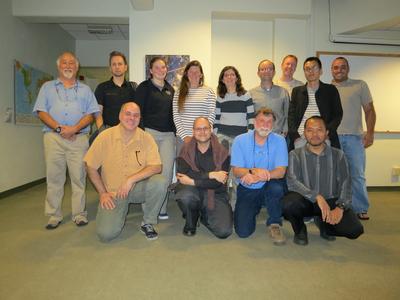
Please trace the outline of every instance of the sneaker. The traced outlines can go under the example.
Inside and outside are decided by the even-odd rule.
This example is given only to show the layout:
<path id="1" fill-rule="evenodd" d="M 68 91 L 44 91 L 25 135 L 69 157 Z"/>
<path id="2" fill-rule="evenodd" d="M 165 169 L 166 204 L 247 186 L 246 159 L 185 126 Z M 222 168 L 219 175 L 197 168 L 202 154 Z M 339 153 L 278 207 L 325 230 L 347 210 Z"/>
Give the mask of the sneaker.
<path id="1" fill-rule="evenodd" d="M 275 245 L 282 245 L 284 244 L 286 240 L 281 227 L 279 224 L 271 224 L 269 227 L 269 234 Z"/>
<path id="2" fill-rule="evenodd" d="M 169 218 L 169 217 L 168 213 L 161 213 L 158 215 L 158 219 L 163 220 L 168 220 Z"/>
<path id="3" fill-rule="evenodd" d="M 87 217 L 83 215 L 79 215 L 74 218 L 74 223 L 79 227 L 87 225 L 88 223 Z"/>
<path id="4" fill-rule="evenodd" d="M 146 236 L 147 240 L 156 240 L 158 238 L 158 234 L 155 230 L 153 226 L 154 225 L 148 224 L 144 224 L 140 226 L 140 231 Z"/>
<path id="5" fill-rule="evenodd" d="M 55 229 L 61 224 L 62 220 L 62 217 L 61 219 L 53 216 L 52 215 L 49 219 L 49 220 L 45 228 L 49 230 Z"/>

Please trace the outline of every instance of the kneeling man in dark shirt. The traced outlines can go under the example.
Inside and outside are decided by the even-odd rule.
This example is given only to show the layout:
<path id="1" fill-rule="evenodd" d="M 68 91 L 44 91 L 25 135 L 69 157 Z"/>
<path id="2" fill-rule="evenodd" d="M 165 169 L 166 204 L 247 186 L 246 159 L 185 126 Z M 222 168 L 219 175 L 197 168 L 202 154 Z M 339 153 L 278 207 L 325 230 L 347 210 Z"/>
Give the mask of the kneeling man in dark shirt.
<path id="1" fill-rule="evenodd" d="M 283 199 L 283 215 L 291 224 L 294 231 L 294 243 L 301 245 L 308 245 L 307 229 L 302 218 L 315 216 L 314 220 L 320 231 L 320 236 L 324 239 L 330 241 L 335 240 L 335 236 L 342 236 L 352 239 L 358 238 L 363 232 L 363 227 L 351 207 L 351 179 L 346 159 L 343 151 L 329 146 L 325 143 L 328 133 L 324 120 L 319 116 L 313 116 L 306 120 L 304 127 L 304 136 L 308 144 L 289 153 L 289 166 L 287 176 L 287 181 L 289 192 Z"/>
<path id="2" fill-rule="evenodd" d="M 180 184 L 177 187 L 175 197 L 186 221 L 183 230 L 183 234 L 187 236 L 192 236 L 196 234 L 198 219 L 204 225 L 218 238 L 227 238 L 232 232 L 232 209 L 229 203 L 227 191 L 227 181 L 230 163 L 230 157 L 227 149 L 221 145 L 216 137 L 212 132 L 212 127 L 207 118 L 200 117 L 194 120 L 193 129 L 193 136 L 189 142 L 185 143 L 177 159 L 177 178 Z"/>

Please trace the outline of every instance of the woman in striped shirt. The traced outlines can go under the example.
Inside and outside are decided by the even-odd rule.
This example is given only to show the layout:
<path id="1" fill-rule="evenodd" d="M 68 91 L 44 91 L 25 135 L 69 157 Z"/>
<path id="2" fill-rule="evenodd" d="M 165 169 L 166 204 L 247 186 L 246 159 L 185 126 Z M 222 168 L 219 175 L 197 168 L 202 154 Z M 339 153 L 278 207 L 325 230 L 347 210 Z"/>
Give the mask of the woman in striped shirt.
<path id="1" fill-rule="evenodd" d="M 222 69 L 219 78 L 217 92 L 218 92 L 218 96 L 216 104 L 216 117 L 214 130 L 219 140 L 224 146 L 228 148 L 230 152 L 234 138 L 239 135 L 245 133 L 250 129 L 254 129 L 254 105 L 250 93 L 245 90 L 242 84 L 241 77 L 237 69 L 232 66 L 227 66 Z M 235 207 L 237 184 L 232 173 L 230 171 L 228 184 L 229 188 L 229 194 L 232 207 Z"/>
<path id="2" fill-rule="evenodd" d="M 177 132 L 177 151 L 179 152 L 183 142 L 188 142 L 192 136 L 193 127 L 193 123 L 196 118 L 200 116 L 206 117 L 212 125 L 214 123 L 215 117 L 216 96 L 212 89 L 204 85 L 204 76 L 201 64 L 195 60 L 188 63 L 184 71 L 179 89 L 174 96 L 173 103 L 173 117 Z"/>
<path id="3" fill-rule="evenodd" d="M 250 95 L 243 87 L 240 74 L 236 68 L 232 66 L 227 66 L 222 69 L 219 78 L 217 91 L 218 95 L 216 105 L 216 117 L 214 129 L 221 143 L 225 140 L 224 144 L 229 143 L 229 148 L 231 147 L 233 139 L 238 135 L 245 133 L 250 129 L 253 129 L 254 119 L 254 106 Z"/>

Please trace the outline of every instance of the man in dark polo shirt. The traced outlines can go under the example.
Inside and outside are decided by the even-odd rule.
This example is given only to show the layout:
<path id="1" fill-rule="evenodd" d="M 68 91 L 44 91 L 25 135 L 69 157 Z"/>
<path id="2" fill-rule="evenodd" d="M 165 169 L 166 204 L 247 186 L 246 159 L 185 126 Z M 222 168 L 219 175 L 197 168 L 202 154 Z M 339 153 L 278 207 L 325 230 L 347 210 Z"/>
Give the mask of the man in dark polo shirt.
<path id="1" fill-rule="evenodd" d="M 134 101 L 135 97 L 136 83 L 127 81 L 125 78 L 125 73 L 127 72 L 128 66 L 126 58 L 124 54 L 117 51 L 110 52 L 109 61 L 109 66 L 112 76 L 110 80 L 100 83 L 95 90 L 95 96 L 102 112 L 96 119 L 96 125 L 100 132 L 101 131 L 108 127 L 114 126 L 119 123 L 119 113 L 123 104 L 125 103 Z"/>

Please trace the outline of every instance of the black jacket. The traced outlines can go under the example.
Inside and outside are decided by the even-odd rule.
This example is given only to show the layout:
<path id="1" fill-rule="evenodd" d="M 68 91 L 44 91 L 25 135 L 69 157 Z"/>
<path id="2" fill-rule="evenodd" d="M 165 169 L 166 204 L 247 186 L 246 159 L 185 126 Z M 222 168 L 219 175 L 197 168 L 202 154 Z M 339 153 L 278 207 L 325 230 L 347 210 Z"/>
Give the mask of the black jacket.
<path id="1" fill-rule="evenodd" d="M 334 85 L 330 84 L 326 84 L 320 81 L 319 87 L 315 95 L 318 108 L 321 116 L 326 123 L 329 134 L 329 138 L 332 146 L 340 149 L 340 145 L 337 133 L 337 129 L 342 119 L 343 113 L 340 97 L 338 91 Z M 288 133 L 290 140 L 289 151 L 294 149 L 294 141 L 300 137 L 298 130 L 303 117 L 309 102 L 307 89 L 307 85 L 295 87 L 292 92 L 289 108 L 288 121 Z"/>

